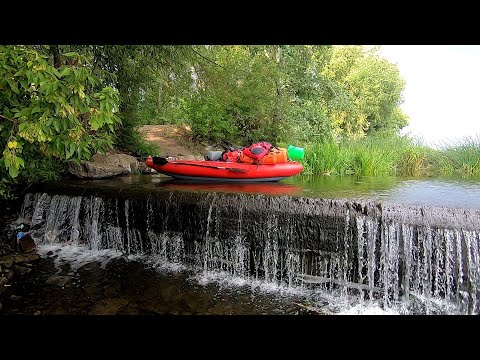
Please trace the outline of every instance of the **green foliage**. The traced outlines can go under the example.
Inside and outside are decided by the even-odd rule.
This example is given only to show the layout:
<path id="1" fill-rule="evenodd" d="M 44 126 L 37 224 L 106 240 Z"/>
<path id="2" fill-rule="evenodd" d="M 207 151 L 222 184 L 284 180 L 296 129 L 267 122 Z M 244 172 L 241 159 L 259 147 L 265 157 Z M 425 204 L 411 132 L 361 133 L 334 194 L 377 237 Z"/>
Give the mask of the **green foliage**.
<path id="1" fill-rule="evenodd" d="M 60 180 L 62 174 L 67 168 L 65 162 L 57 158 L 53 157 L 46 157 L 35 160 L 30 166 L 26 167 L 22 175 L 28 183 L 34 183 L 43 181 L 47 181 Z"/>
<path id="2" fill-rule="evenodd" d="M 159 155 L 161 150 L 155 144 L 151 143 L 145 141 L 139 132 L 135 129 L 136 130 L 125 132 L 123 138 L 125 148 L 130 148 L 135 149 L 134 153 L 138 156 L 142 157 L 150 155 Z"/>
<path id="3" fill-rule="evenodd" d="M 139 103 L 143 123 L 171 124 L 176 123 L 186 123 L 190 125 L 196 140 L 210 142 L 224 139 L 246 144 L 260 140 L 305 144 L 313 139 L 356 138 L 378 131 L 395 133 L 407 124 L 407 119 L 400 109 L 401 95 L 404 85 L 396 66 L 378 57 L 375 50 L 360 46 L 292 46 L 288 45 L 248 46 L 192 46 L 191 50 L 194 56 L 187 57 L 182 65 L 174 71 L 158 73 L 153 86 L 144 88 Z"/>
<path id="4" fill-rule="evenodd" d="M 473 178 L 480 178 L 480 137 L 468 137 L 454 143 L 445 143 L 441 149 L 433 149 L 404 136 L 393 135 L 388 132 L 378 132 L 374 135 L 354 140 L 325 140 L 312 142 L 307 145 L 304 163 L 305 167 L 303 174 L 324 175 L 384 176 L 406 176 L 410 177 L 441 176 L 449 176 Z"/>
<path id="5" fill-rule="evenodd" d="M 110 87 L 98 89 L 97 80 L 93 75 L 86 56 L 73 52 L 58 55 L 57 59 L 65 61 L 56 68 L 51 62 L 48 46 L 38 49 L 22 46 L 0 46 L 0 146 L 2 153 L 0 164 L 2 175 L 2 187 L 8 186 L 18 177 L 32 179 L 32 173 L 37 178 L 44 172 L 35 170 L 35 165 L 61 163 L 71 159 L 78 161 L 89 159 L 92 153 L 106 151 L 113 146 L 115 127 L 121 122 L 117 115 L 119 102 L 118 92 Z M 45 173 L 47 179 L 56 176 Z M 59 168 L 54 165 L 53 172 Z"/>
<path id="6" fill-rule="evenodd" d="M 402 176 L 406 176 L 417 177 L 428 175 L 431 168 L 431 165 L 428 160 L 431 155 L 433 150 L 424 146 L 416 145 L 412 144 L 411 146 L 405 146 L 404 151 L 401 153 L 400 162 L 398 165 L 399 172 Z"/>
<path id="7" fill-rule="evenodd" d="M 191 52 L 190 47 L 168 45 L 164 46 L 144 45 L 91 45 L 73 47 L 84 53 L 89 54 L 93 59 L 95 75 L 103 86 L 109 86 L 118 90 L 120 101 L 120 105 L 118 114 L 122 121 L 122 125 L 119 129 L 115 142 L 115 146 L 133 153 L 137 153 L 137 149 L 143 145 L 134 139 L 142 140 L 134 135 L 135 129 L 138 125 L 155 123 L 149 117 L 155 115 L 154 107 L 163 107 L 163 105 L 156 105 L 154 94 L 163 89 L 174 88 L 173 84 L 177 83 L 174 79 L 186 76 L 184 61 Z M 173 92 L 167 92 L 166 97 L 172 96 Z M 176 76 L 177 72 L 181 75 Z"/>
<path id="8" fill-rule="evenodd" d="M 353 140 L 345 140 L 338 142 L 332 140 L 313 143 L 306 148 L 305 165 L 307 173 L 322 175 L 344 175 L 367 176 L 417 176 L 424 175 L 427 167 L 428 148 L 414 144 L 408 137 L 392 136 L 388 133 L 379 133 L 374 136 Z"/>
<path id="9" fill-rule="evenodd" d="M 336 136 L 351 138 L 358 138 L 376 131 L 390 131 L 395 133 L 408 124 L 407 117 L 398 106 L 402 103 L 401 94 L 405 85 L 400 76 L 397 66 L 376 55 L 376 48 L 370 49 L 360 46 L 335 46 L 333 50 L 331 60 L 322 70 L 322 74 L 335 83 L 335 98 L 330 102 L 331 116 L 333 120 L 334 132 Z"/>
<path id="10" fill-rule="evenodd" d="M 435 172 L 438 174 L 450 176 L 472 177 L 476 178 L 480 177 L 480 136 L 471 136 L 455 142 L 445 142 L 440 149 L 432 152 L 429 159 Z"/>

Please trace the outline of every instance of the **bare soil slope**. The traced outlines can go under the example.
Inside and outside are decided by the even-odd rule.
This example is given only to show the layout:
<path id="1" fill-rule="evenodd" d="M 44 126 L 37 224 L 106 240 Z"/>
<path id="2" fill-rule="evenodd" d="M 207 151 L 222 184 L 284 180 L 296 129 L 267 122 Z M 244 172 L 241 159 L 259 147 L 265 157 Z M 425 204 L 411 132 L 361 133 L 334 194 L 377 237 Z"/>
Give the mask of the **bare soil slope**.
<path id="1" fill-rule="evenodd" d="M 191 140 L 191 130 L 189 126 L 185 125 L 145 125 L 139 128 L 139 131 L 146 141 L 153 143 L 159 147 L 159 155 L 164 156 L 172 156 L 181 159 L 203 159 L 203 155 L 204 147 L 198 145 L 194 145 Z"/>

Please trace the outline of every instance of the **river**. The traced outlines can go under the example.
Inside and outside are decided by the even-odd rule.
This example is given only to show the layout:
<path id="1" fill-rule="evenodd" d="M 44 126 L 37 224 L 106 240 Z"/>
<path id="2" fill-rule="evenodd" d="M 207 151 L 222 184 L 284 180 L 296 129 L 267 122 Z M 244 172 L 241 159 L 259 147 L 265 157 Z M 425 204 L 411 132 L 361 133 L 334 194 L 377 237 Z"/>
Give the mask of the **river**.
<path id="1" fill-rule="evenodd" d="M 26 196 L 22 216 L 37 227 L 36 238 L 41 259 L 28 278 L 14 286 L 14 300 L 4 303 L 3 313 L 83 313 L 239 314 L 476 314 L 479 310 L 479 252 L 480 186 L 471 181 L 432 179 L 365 178 L 360 179 L 295 177 L 279 183 L 265 184 L 221 184 L 172 181 L 162 175 L 124 177 L 113 180 L 71 181 L 32 188 L 32 192 Z"/>

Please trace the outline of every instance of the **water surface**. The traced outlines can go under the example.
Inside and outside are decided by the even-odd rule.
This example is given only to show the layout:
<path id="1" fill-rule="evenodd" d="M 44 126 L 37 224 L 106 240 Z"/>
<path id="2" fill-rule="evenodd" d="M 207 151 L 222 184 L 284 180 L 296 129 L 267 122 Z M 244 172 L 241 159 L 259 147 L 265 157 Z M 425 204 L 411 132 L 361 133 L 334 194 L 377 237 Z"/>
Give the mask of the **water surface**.
<path id="1" fill-rule="evenodd" d="M 473 180 L 427 178 L 423 179 L 388 177 L 356 177 L 296 176 L 279 182 L 267 183 L 246 183 L 196 182 L 177 180 L 161 175 L 135 175 L 128 177 L 122 177 L 110 180 L 100 180 L 90 181 L 74 180 L 69 183 L 87 186 L 125 188 L 152 188 L 165 190 L 243 193 L 252 193 L 279 196 L 283 195 L 335 199 L 353 199 L 415 205 L 480 209 L 480 182 Z"/>

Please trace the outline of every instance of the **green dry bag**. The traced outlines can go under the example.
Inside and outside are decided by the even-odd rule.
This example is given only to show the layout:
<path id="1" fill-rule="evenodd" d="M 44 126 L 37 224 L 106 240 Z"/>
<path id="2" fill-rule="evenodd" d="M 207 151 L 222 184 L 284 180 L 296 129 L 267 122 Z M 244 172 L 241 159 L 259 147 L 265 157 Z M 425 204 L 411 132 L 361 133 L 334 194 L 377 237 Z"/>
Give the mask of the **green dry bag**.
<path id="1" fill-rule="evenodd" d="M 289 159 L 296 161 L 298 160 L 302 160 L 304 157 L 305 152 L 303 148 L 297 147 L 292 145 L 288 145 L 287 152 L 288 150 L 288 155 Z"/>

